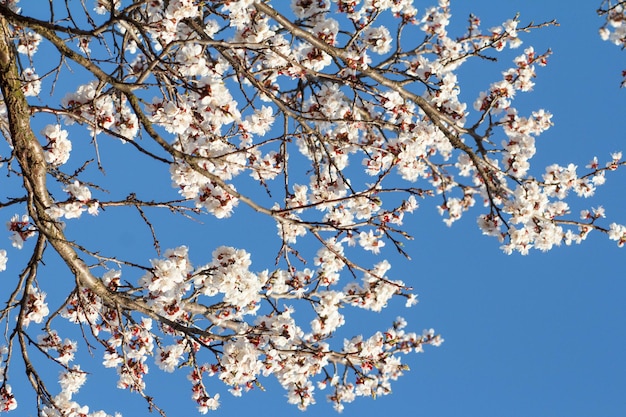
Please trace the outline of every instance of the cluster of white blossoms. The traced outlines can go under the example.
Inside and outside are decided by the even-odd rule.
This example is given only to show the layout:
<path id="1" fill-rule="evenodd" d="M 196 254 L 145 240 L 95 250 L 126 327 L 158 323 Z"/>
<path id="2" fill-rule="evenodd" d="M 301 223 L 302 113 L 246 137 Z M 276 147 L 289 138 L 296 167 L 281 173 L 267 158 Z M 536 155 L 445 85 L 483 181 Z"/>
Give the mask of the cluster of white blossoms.
<path id="1" fill-rule="evenodd" d="M 73 394 L 77 393 L 85 383 L 87 378 L 87 373 L 81 370 L 77 364 L 66 370 L 61 372 L 59 376 L 59 384 L 62 392 L 51 398 L 51 404 L 47 404 L 42 407 L 39 415 L 42 417 L 64 417 L 68 416 L 75 417 L 121 417 L 121 414 L 110 415 L 101 410 L 90 412 L 88 405 L 81 405 L 72 399 Z"/>
<path id="2" fill-rule="evenodd" d="M 40 414 L 43 417 L 58 417 L 73 416 L 96 417 L 122 417 L 118 412 L 112 416 L 101 410 L 90 412 L 88 405 L 81 405 L 72 399 L 73 395 L 77 393 L 87 380 L 87 372 L 81 370 L 80 365 L 69 365 L 75 358 L 75 353 L 77 349 L 77 342 L 66 338 L 62 340 L 54 329 L 41 334 L 37 338 L 37 347 L 48 354 L 56 351 L 56 356 L 51 356 L 54 360 L 63 366 L 64 370 L 60 372 L 58 380 L 61 390 L 58 394 L 50 398 L 48 402 L 41 407 Z"/>
<path id="3" fill-rule="evenodd" d="M 70 361 L 74 360 L 74 355 L 77 350 L 77 342 L 67 339 L 62 340 L 55 329 L 49 332 L 38 336 L 37 341 L 38 347 L 47 352 L 55 351 L 57 355 L 54 359 L 60 363 L 67 366 Z"/>
<path id="4" fill-rule="evenodd" d="M 31 344 L 62 368 L 59 395 L 40 398 L 42 416 L 108 417 L 72 400 L 89 375 L 75 361 L 78 344 L 51 327 L 59 317 L 80 327 L 88 344 L 92 336 L 103 348 L 102 365 L 117 370 L 119 388 L 139 392 L 153 407 L 145 381 L 151 365 L 167 373 L 188 367 L 191 397 L 202 414 L 220 407 L 220 394 L 204 381 L 211 376 L 222 381 L 233 396 L 261 386 L 264 377 L 274 376 L 286 391 L 288 402 L 305 410 L 322 390 L 338 411 L 356 398 L 389 395 L 392 383 L 407 369 L 401 355 L 422 352 L 425 345 L 439 346 L 444 340 L 430 328 L 419 334 L 405 330 L 407 321 L 398 316 L 388 329 L 338 340 L 338 332 L 358 330 L 348 321 L 350 308 L 379 312 L 399 301 L 410 307 L 418 303 L 405 275 L 398 280 L 385 257 L 393 248 L 404 254 L 403 240 L 412 236 L 403 226 L 405 216 L 418 209 L 418 198 L 435 197 L 444 222 L 450 226 L 477 205 L 480 231 L 499 240 L 505 253 L 547 250 L 561 244 L 581 243 L 592 230 L 601 231 L 622 247 L 626 242 L 626 226 L 615 223 L 605 226 L 605 208 L 595 206 L 572 220 L 569 198 L 590 198 L 606 179 L 606 173 L 626 164 L 618 151 L 603 166 L 595 157 L 583 173 L 576 164 L 552 165 L 538 171 L 531 164 L 537 138 L 552 126 L 552 115 L 543 108 L 525 113 L 514 106 L 517 95 L 533 90 L 537 68 L 546 65 L 548 55 L 527 47 L 501 76 L 468 104 L 462 100 L 459 70 L 468 60 L 522 45 L 520 34 L 538 27 L 513 18 L 483 32 L 478 18 L 471 15 L 465 35 L 449 35 L 452 14 L 449 0 L 419 11 L 412 0 L 293 0 L 280 6 L 281 1 L 91 0 L 91 10 L 80 1 L 83 18 L 41 23 L 7 15 L 19 61 L 23 94 L 45 102 L 31 105 L 35 117 L 49 117 L 39 135 L 49 181 L 59 183 L 30 212 L 33 217 L 14 215 L 7 224 L 13 246 L 20 249 L 51 222 L 62 235 L 61 221 L 126 205 L 138 210 L 151 232 L 158 255 L 144 267 L 130 253 L 102 254 L 67 238 L 62 257 L 76 274 L 76 288 L 56 306 L 46 297 L 44 273 L 22 285 L 23 302 L 6 307 L 18 309 L 23 333 L 46 320 L 45 329 Z M 245 204 L 276 223 L 280 250 L 271 269 L 254 270 L 248 250 L 211 243 L 216 249 L 201 264 L 190 262 L 190 249 L 183 245 L 161 252 L 157 229 L 143 207 L 164 207 L 176 213 L 227 218 Z M 82 126 L 93 146 L 94 158 L 103 173 L 108 168 L 98 149 L 109 145 L 106 136 L 126 144 L 126 149 L 169 168 L 173 199 L 156 202 L 144 188 L 122 197 L 105 176 L 94 176 L 76 131 Z M 73 81 L 77 88 L 49 106 L 40 89 L 56 77 L 65 81 L 65 63 L 94 76 Z M 601 36 L 620 45 L 624 40 L 624 4 L 609 5 Z M 9 384 L 0 380 L 0 411 L 11 411 L 17 405 Z M 54 68 L 41 56 L 43 48 L 63 54 Z M 6 269 L 8 252 L 0 248 L 0 271 Z M 17 13 L 17 1 L 0 0 Z M 7 107 L 2 103 L 0 117 L 7 122 Z M 76 21 L 94 24 L 83 30 Z M 102 189 L 112 192 L 108 202 Z"/>
<path id="5" fill-rule="evenodd" d="M 5 346 L 0 346 L 0 353 L 2 360 L 0 367 L 0 411 L 6 412 L 13 410 L 17 408 L 17 401 L 12 393 L 12 389 L 11 385 L 7 383 L 5 379 L 6 375 L 6 371 L 5 358 L 8 352 L 8 348 Z"/>
<path id="6" fill-rule="evenodd" d="M 72 148 L 72 143 L 68 138 L 68 131 L 61 129 L 61 125 L 56 125 L 47 125 L 41 132 L 48 142 L 44 147 L 46 161 L 53 166 L 57 166 L 65 164 L 69 159 Z"/>
<path id="7" fill-rule="evenodd" d="M 185 313 L 181 306 L 182 298 L 190 288 L 189 277 L 192 267 L 188 259 L 186 247 L 180 247 L 175 249 L 166 251 L 164 255 L 165 259 L 155 259 L 151 261 L 152 267 L 150 271 L 140 279 L 140 286 L 148 290 L 148 295 L 149 303 L 162 315 L 174 320 L 182 317 Z"/>
<path id="8" fill-rule="evenodd" d="M 186 337 L 185 332 L 168 324 L 162 324 L 163 335 L 158 335 L 151 319 L 143 319 L 139 322 L 119 316 L 117 308 L 104 305 L 101 299 L 88 289 L 82 289 L 71 296 L 60 315 L 74 323 L 82 323 L 107 347 L 103 356 L 103 366 L 116 368 L 119 375 L 118 387 L 143 392 L 151 358 L 160 370 L 171 373 L 186 363 L 193 368 L 189 375 L 192 396 L 202 414 L 219 406 L 219 394 L 208 395 L 202 377 L 216 375 L 230 387 L 229 392 L 238 396 L 258 385 L 262 376 L 274 375 L 288 392 L 288 401 L 304 409 L 315 402 L 315 390 L 330 387 L 333 392 L 328 396 L 338 410 L 358 396 L 384 395 L 390 393 L 390 382 L 407 370 L 397 355 L 422 351 L 423 344 L 438 345 L 444 340 L 429 329 L 422 336 L 402 331 L 405 321 L 399 318 L 392 328 L 363 340 L 362 336 L 343 343 L 342 350 L 335 350 L 325 340 L 346 323 L 340 309 L 353 306 L 380 312 L 394 295 L 402 293 L 411 301 L 416 297 L 405 293 L 403 282 L 389 280 L 385 275 L 391 265 L 384 261 L 363 276 L 363 285 L 350 283 L 342 290 L 331 289 L 337 282 L 325 280 L 320 288 L 309 285 L 322 278 L 309 269 L 292 273 L 285 270 L 250 272 L 250 254 L 228 247 L 220 247 L 213 252 L 211 263 L 193 268 L 185 246 L 165 251 L 163 258 L 153 259 L 151 271 L 139 279 L 139 286 L 146 294 L 142 296 L 158 314 L 168 318 L 170 323 L 185 324 L 198 329 L 197 338 Z M 70 368 L 77 347 L 76 342 L 60 338 L 55 330 L 37 337 L 37 346 L 67 368 L 60 378 L 62 393 L 53 398 L 54 404 L 46 408 L 46 415 L 54 416 L 54 409 L 88 410 L 70 400 L 86 379 L 86 374 L 75 366 Z M 259 313 L 259 304 L 271 300 L 293 299 L 294 294 L 311 301 L 315 317 L 308 332 L 297 325 L 294 307 L 286 307 L 267 313 Z M 102 280 L 111 291 L 124 293 L 119 270 L 109 270 Z M 202 346 L 220 350 L 212 363 L 198 363 L 198 351 Z M 206 318 L 228 331 L 220 335 L 204 335 L 201 329 Z M 359 371 L 355 380 L 341 380 L 337 363 Z M 222 301 L 202 304 L 215 306 L 199 315 L 196 301 L 214 298 Z M 31 288 L 34 312 L 38 293 Z M 256 315 L 251 324 L 243 322 L 244 316 Z"/>
<path id="9" fill-rule="evenodd" d="M 38 75 L 33 68 L 25 68 L 22 72 L 20 77 L 22 81 L 22 88 L 23 92 L 26 97 L 35 97 L 39 95 L 41 91 L 41 80 Z"/>
<path id="10" fill-rule="evenodd" d="M 48 316 L 49 312 L 48 306 L 45 300 L 47 294 L 32 286 L 29 287 L 26 295 L 24 296 L 25 300 L 25 306 L 23 324 L 26 328 L 31 322 L 37 323 L 41 323 L 46 316 Z"/>
<path id="11" fill-rule="evenodd" d="M 12 393 L 12 389 L 11 385 L 3 383 L 0 389 L 0 411 L 5 411 L 3 412 L 11 411 L 17 408 L 17 401 Z"/>
<path id="12" fill-rule="evenodd" d="M 20 54 L 31 55 L 37 52 L 38 47 L 42 39 L 41 35 L 37 33 L 28 31 L 29 32 L 19 32 L 19 38 L 17 46 L 17 50 Z"/>
<path id="13" fill-rule="evenodd" d="M 139 125 L 137 117 L 130 108 L 124 96 L 117 96 L 106 93 L 98 82 L 94 81 L 87 84 L 79 86 L 75 92 L 67 94 L 61 101 L 61 105 L 67 109 L 64 119 L 65 124 L 70 125 L 76 123 L 87 124 L 89 130 L 95 134 L 105 131 L 119 138 L 123 141 L 131 140 L 139 133 Z"/>
<path id="14" fill-rule="evenodd" d="M 67 302 L 66 308 L 61 311 L 61 316 L 73 323 L 82 323 L 89 324 L 96 323 L 103 307 L 101 299 L 88 288 L 82 288 L 71 295 Z"/>
<path id="15" fill-rule="evenodd" d="M 0 249 L 0 272 L 6 270 L 6 266 L 8 261 L 7 255 L 7 251 L 4 249 Z"/>
<path id="16" fill-rule="evenodd" d="M 199 268 L 199 273 L 194 274 L 194 284 L 198 291 L 207 296 L 213 296 L 219 293 L 223 294 L 223 302 L 235 310 L 236 318 L 241 314 L 253 314 L 257 311 L 261 297 L 261 291 L 265 283 L 258 275 L 253 273 L 248 269 L 251 264 L 250 254 L 243 250 L 238 250 L 231 247 L 221 247 L 212 252 L 213 262 Z"/>
<path id="17" fill-rule="evenodd" d="M 600 28 L 599 33 L 601 38 L 622 47 L 626 46 L 626 4 L 622 1 L 618 1 L 614 4 L 609 1 L 605 1 L 607 9 L 601 11 L 606 14 L 606 23 Z"/>
<path id="18" fill-rule="evenodd" d="M 604 15 L 606 21 L 599 31 L 600 36 L 603 40 L 612 42 L 614 44 L 622 48 L 626 47 L 626 2 L 622 0 L 614 2 L 611 0 L 603 0 L 602 7 L 598 11 L 599 14 Z M 621 84 L 622 87 L 626 87 L 626 71 L 622 71 L 623 80 Z"/>
<path id="19" fill-rule="evenodd" d="M 31 222 L 28 215 L 21 215 L 16 214 L 12 216 L 9 222 L 7 222 L 7 229 L 12 232 L 10 237 L 12 244 L 12 246 L 18 249 L 22 249 L 25 241 L 29 238 L 35 236 L 36 232 L 35 228 Z"/>
<path id="20" fill-rule="evenodd" d="M 67 219 L 72 219 L 79 218 L 85 210 L 92 215 L 98 215 L 99 201 L 92 199 L 91 192 L 87 186 L 83 185 L 78 181 L 75 181 L 67 186 L 62 190 L 69 194 L 69 198 L 64 202 L 59 202 L 48 208 L 46 211 L 53 219 L 59 219 L 63 217 Z"/>

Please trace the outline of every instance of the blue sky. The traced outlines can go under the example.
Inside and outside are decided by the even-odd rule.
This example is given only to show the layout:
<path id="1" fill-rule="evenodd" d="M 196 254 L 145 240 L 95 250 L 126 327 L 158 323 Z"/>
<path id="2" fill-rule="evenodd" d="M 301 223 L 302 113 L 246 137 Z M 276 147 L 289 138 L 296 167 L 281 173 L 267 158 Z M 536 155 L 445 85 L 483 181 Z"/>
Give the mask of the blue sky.
<path id="1" fill-rule="evenodd" d="M 390 275 L 414 287 L 421 303 L 409 310 L 394 304 L 382 315 L 360 312 L 350 330 L 367 334 L 384 327 L 399 314 L 405 316 L 412 330 L 434 327 L 445 339 L 445 343 L 422 354 L 402 357 L 412 370 L 394 384 L 392 395 L 375 400 L 361 399 L 346 405 L 343 416 L 429 415 L 438 417 L 471 416 L 547 417 L 622 416 L 626 413 L 626 361 L 624 357 L 626 313 L 625 252 L 603 236 L 593 234 L 580 246 L 557 248 L 548 253 L 531 252 L 530 256 L 503 255 L 496 240 L 482 236 L 475 223 L 476 210 L 449 228 L 439 219 L 434 201 L 426 201 L 404 224 L 415 237 L 405 248 L 412 258 L 410 262 L 396 255 L 390 246 L 381 252 L 393 265 Z M 625 91 L 618 89 L 621 70 L 626 67 L 626 55 L 610 43 L 601 41 L 596 32 L 602 22 L 594 13 L 600 2 L 585 0 L 562 2 L 560 1 L 452 1 L 453 26 L 461 36 L 469 11 L 481 17 L 485 28 L 496 25 L 520 12 L 522 23 L 557 19 L 561 26 L 542 29 L 522 36 L 524 46 L 533 45 L 537 51 L 554 50 L 547 67 L 538 69 L 535 91 L 518 96 L 516 103 L 521 113 L 543 108 L 552 112 L 555 126 L 539 138 L 533 163 L 536 175 L 548 164 L 572 162 L 582 168 L 594 155 L 604 162 L 612 151 L 626 150 L 624 138 Z M 251 251 L 254 271 L 270 268 L 279 245 L 274 225 L 242 205 L 231 219 L 218 222 L 209 219 L 201 224 L 152 213 L 163 248 L 187 244 L 200 264 L 217 245 L 230 245 Z M 105 211 L 97 218 L 85 218 L 83 225 L 68 223 L 68 235 L 107 248 L 131 253 L 143 262 L 155 256 L 139 218 L 131 209 Z M 91 361 L 83 347 L 84 369 L 94 373 L 76 398 L 79 402 L 128 416 L 148 416 L 144 400 L 135 395 L 114 389 L 116 378 L 113 370 L 98 370 L 102 352 L 96 351 Z M 108 142 L 100 149 L 105 168 L 110 164 L 106 180 L 130 191 L 137 189 L 175 195 L 166 171 L 146 171 L 157 166 L 138 165 L 134 156 L 125 154 L 124 144 Z M 303 414 L 288 403 L 281 388 L 271 379 L 265 380 L 266 391 L 255 390 L 241 398 L 232 398 L 218 379 L 208 380 L 210 393 L 220 392 L 222 406 L 213 416 L 249 415 L 282 417 Z M 168 375 L 151 366 L 147 390 L 172 417 L 196 415 L 184 373 Z M 464 66 L 458 74 L 462 92 L 468 103 L 491 83 L 521 50 L 506 52 L 498 63 L 482 61 Z M 610 220 L 626 224 L 626 173 L 615 172 L 591 200 L 582 201 L 579 208 L 603 205 Z M 316 417 L 335 413 L 319 391 L 316 404 L 303 415 Z M 18 395 L 29 388 L 19 382 L 18 367 L 14 369 L 13 389 Z M 14 415 L 33 413 L 24 400 Z M 68 283 L 69 273 L 59 266 L 58 273 Z M 16 261 L 5 274 L 15 273 L 19 267 Z M 50 257 L 48 266 L 53 270 L 58 263 Z M 421 10 L 428 2 L 416 2 Z M 54 376 L 58 369 L 44 370 Z"/>

